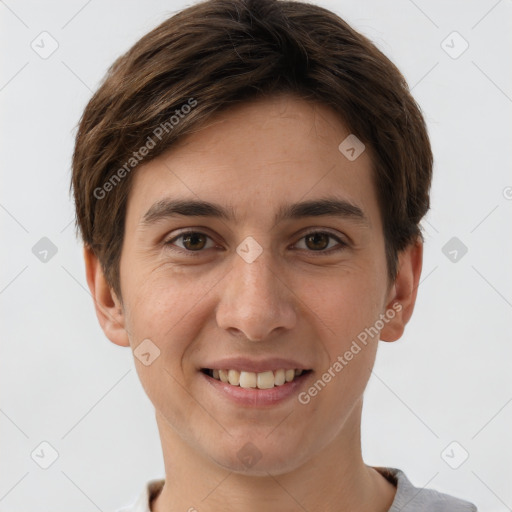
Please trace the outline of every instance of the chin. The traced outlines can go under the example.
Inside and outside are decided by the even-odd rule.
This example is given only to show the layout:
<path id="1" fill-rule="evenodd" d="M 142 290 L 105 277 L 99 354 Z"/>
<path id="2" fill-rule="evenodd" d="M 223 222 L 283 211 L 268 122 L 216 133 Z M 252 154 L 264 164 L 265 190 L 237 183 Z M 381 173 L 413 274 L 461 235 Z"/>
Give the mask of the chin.
<path id="1" fill-rule="evenodd" d="M 241 475 L 254 476 L 267 476 L 271 474 L 275 476 L 293 471 L 304 462 L 305 456 L 303 447 L 291 446 L 277 446 L 264 437 L 258 438 L 253 435 L 249 435 L 243 440 L 233 443 L 232 441 L 218 453 L 209 453 L 209 455 L 218 465 L 227 470 Z"/>

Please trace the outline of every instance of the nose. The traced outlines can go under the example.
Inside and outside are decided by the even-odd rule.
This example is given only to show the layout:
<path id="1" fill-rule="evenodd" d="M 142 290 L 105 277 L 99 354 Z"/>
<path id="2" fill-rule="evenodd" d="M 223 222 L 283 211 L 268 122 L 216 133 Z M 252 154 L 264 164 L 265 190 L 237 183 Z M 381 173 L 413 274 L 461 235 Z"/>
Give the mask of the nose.
<path id="1" fill-rule="evenodd" d="M 225 277 L 220 299 L 216 311 L 216 318 L 218 326 L 235 335 L 242 335 L 250 341 L 261 341 L 280 331 L 285 331 L 293 328 L 296 322 L 296 312 L 293 292 L 286 286 L 283 275 L 279 276 L 277 271 L 272 268 L 272 256 L 270 250 L 265 250 L 250 264 L 237 254 L 234 255 L 233 267 Z"/>

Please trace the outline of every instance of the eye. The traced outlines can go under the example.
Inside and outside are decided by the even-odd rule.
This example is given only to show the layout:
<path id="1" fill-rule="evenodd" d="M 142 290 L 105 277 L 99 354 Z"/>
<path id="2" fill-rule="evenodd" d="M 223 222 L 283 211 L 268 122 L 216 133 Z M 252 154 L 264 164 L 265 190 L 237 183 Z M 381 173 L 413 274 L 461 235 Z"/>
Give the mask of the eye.
<path id="1" fill-rule="evenodd" d="M 166 246 L 175 246 L 174 242 L 182 239 L 182 246 L 178 245 L 176 246 L 188 252 L 199 252 L 203 249 L 207 249 L 212 247 L 215 245 L 212 239 L 207 235 L 203 233 L 199 232 L 191 231 L 181 233 L 181 234 L 165 242 Z M 211 240 L 210 241 L 212 245 L 207 246 L 207 240 Z M 174 250 L 173 247 L 170 248 Z"/>
<path id="2" fill-rule="evenodd" d="M 202 232 L 192 231 L 188 231 L 180 234 L 165 242 L 165 246 L 168 246 L 172 250 L 176 250 L 188 253 L 198 253 L 205 249 L 215 247 L 215 244 L 211 237 Z M 301 238 L 300 241 L 304 240 L 304 247 L 299 247 L 299 249 L 311 252 L 329 253 L 344 249 L 348 244 L 343 241 L 337 236 L 331 233 L 323 231 L 314 231 L 308 233 Z M 332 242 L 336 242 L 333 246 Z M 330 250 L 335 246 L 334 250 Z M 299 241 L 295 246 L 297 247 Z"/>
<path id="3" fill-rule="evenodd" d="M 299 240 L 304 240 L 305 248 L 311 250 L 308 252 L 335 252 L 344 248 L 348 245 L 344 242 L 338 237 L 328 232 L 320 231 L 315 231 L 308 233 Z M 332 241 L 336 241 L 339 247 L 331 251 L 332 250 L 327 251 L 326 249 L 330 249 L 333 247 L 328 240 Z M 298 247 L 302 249 L 304 247 Z"/>

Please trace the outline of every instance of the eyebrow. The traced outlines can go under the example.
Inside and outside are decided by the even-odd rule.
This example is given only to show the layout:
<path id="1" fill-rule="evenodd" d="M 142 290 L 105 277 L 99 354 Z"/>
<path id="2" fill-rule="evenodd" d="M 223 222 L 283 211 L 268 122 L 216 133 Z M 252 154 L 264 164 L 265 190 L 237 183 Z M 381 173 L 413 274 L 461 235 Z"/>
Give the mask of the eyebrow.
<path id="1" fill-rule="evenodd" d="M 346 200 L 333 197 L 329 197 L 320 199 L 282 205 L 274 217 L 274 224 L 286 220 L 310 217 L 332 216 L 351 220 L 367 227 L 371 226 L 369 220 L 360 207 Z M 236 215 L 233 207 L 225 208 L 220 205 L 206 201 L 198 200 L 162 199 L 151 206 L 141 219 L 140 224 L 144 226 L 148 226 L 161 220 L 178 216 L 203 217 L 209 217 L 223 219 L 227 221 L 236 221 Z"/>

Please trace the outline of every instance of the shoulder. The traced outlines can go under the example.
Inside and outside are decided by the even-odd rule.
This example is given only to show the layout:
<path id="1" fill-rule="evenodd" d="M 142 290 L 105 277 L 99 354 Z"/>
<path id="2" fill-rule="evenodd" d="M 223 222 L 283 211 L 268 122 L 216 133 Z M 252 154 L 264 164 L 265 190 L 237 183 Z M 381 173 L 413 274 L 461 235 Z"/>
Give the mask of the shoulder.
<path id="1" fill-rule="evenodd" d="M 432 489 L 420 488 L 415 487 L 401 470 L 394 468 L 375 468 L 396 485 L 397 489 L 395 497 L 391 507 L 388 512 L 478 512 L 475 505 L 467 501 Z"/>
<path id="2" fill-rule="evenodd" d="M 154 479 L 156 480 L 151 480 L 146 483 L 142 491 L 139 495 L 135 503 L 129 506 L 118 509 L 114 512 L 151 512 L 150 504 L 153 499 L 158 495 L 164 485 L 165 479 Z"/>

